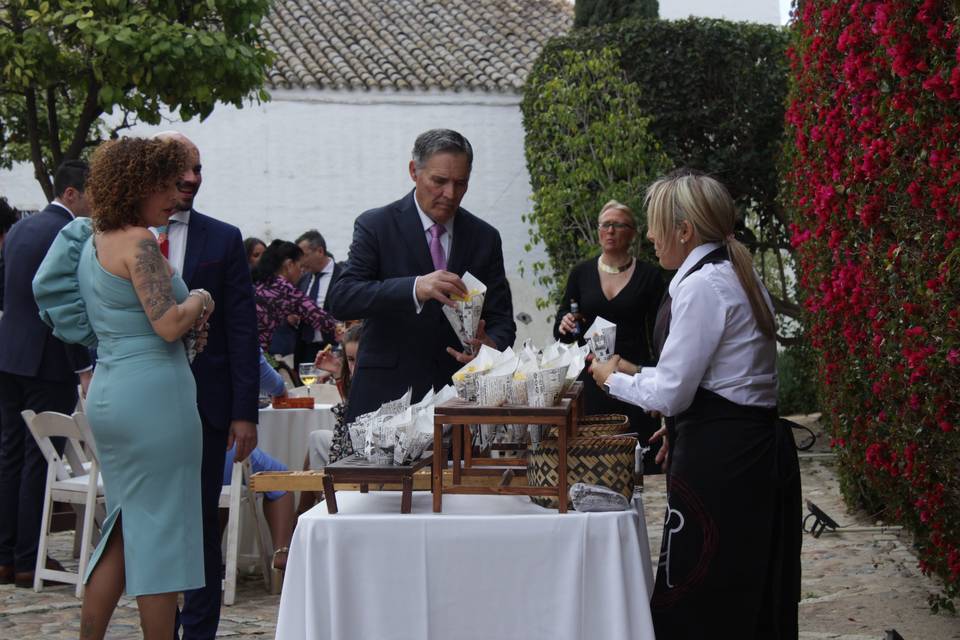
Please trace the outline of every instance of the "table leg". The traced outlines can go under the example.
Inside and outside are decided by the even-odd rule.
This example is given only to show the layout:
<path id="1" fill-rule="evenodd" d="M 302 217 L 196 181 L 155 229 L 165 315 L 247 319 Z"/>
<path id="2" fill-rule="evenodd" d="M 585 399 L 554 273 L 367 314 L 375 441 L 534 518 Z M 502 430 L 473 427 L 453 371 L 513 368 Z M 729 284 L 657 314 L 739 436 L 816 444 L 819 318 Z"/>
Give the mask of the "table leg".
<path id="1" fill-rule="evenodd" d="M 413 480 L 412 476 L 404 476 L 402 480 L 402 490 L 401 513 L 406 514 L 410 513 L 412 509 L 412 500 Z"/>
<path id="2" fill-rule="evenodd" d="M 432 484 L 433 512 L 438 513 L 442 511 L 442 473 L 445 461 L 445 456 L 443 455 L 442 432 L 443 429 L 442 424 L 435 423 L 434 430 L 434 437 L 432 469 Z"/>
<path id="3" fill-rule="evenodd" d="M 568 422 L 564 425 L 558 425 L 559 436 L 558 487 L 559 513 L 567 513 L 567 459 L 568 435 L 572 427 L 570 414 L 566 414 Z"/>
<path id="4" fill-rule="evenodd" d="M 327 504 L 328 514 L 336 514 L 338 510 L 335 496 L 335 492 L 333 478 L 329 475 L 324 475 L 322 482 L 323 482 L 325 500 Z"/>
<path id="5" fill-rule="evenodd" d="M 360 493 L 368 493 L 369 489 L 369 485 L 366 483 L 361 483 L 360 486 Z"/>
<path id="6" fill-rule="evenodd" d="M 455 424 L 452 427 L 453 432 L 452 443 L 452 485 L 458 485 L 461 481 L 461 466 L 460 462 L 464 444 L 463 445 L 464 435 L 463 430 L 469 428 L 465 425 Z"/>

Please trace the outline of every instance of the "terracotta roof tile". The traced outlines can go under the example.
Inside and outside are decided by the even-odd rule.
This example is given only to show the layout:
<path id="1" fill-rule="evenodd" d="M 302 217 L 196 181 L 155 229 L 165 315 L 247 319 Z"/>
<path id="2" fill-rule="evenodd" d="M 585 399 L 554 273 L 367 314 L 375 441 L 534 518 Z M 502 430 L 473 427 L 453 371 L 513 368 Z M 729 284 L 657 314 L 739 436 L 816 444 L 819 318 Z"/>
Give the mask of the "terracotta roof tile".
<path id="1" fill-rule="evenodd" d="M 549 38 L 568 32 L 572 25 L 572 5 L 562 0 L 276 0 L 260 28 L 269 46 L 276 54 L 274 66 L 268 71 L 268 83 L 275 88 L 326 88 L 360 90 L 417 90 L 450 89 L 474 91 L 519 93 L 540 49 Z"/>

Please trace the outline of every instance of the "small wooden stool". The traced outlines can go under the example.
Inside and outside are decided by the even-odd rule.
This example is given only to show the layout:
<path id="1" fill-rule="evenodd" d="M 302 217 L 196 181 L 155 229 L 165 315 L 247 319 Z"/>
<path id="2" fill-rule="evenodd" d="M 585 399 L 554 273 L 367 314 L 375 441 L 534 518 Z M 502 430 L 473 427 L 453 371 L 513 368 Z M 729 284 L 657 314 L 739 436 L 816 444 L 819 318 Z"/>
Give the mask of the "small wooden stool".
<path id="1" fill-rule="evenodd" d="M 328 465 L 324 469 L 323 483 L 324 495 L 327 505 L 328 513 L 335 515 L 338 511 L 334 489 L 335 482 L 359 484 L 361 493 L 367 493 L 371 483 L 377 484 L 398 483 L 402 484 L 401 513 L 406 514 L 411 512 L 414 473 L 432 462 L 430 458 L 422 458 L 409 465 L 379 465 L 357 456 L 351 456 Z"/>

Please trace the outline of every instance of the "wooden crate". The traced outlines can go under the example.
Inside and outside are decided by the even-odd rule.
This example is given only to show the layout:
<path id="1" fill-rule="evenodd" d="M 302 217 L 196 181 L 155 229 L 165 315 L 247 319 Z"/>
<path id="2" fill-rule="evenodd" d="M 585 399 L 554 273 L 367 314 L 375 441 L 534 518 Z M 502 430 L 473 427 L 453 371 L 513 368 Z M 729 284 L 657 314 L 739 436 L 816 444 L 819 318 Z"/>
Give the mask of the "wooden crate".
<path id="1" fill-rule="evenodd" d="M 443 493 L 456 494 L 541 495 L 558 497 L 560 513 L 567 512 L 566 450 L 568 438 L 573 436 L 575 425 L 572 398 L 564 397 L 556 407 L 507 406 L 484 407 L 458 400 L 452 400 L 435 407 L 434 430 L 433 484 L 433 512 L 442 512 L 442 497 Z M 473 424 L 488 425 L 517 424 L 540 424 L 557 425 L 559 433 L 558 444 L 560 450 L 558 487 L 536 487 L 498 484 L 494 486 L 466 484 L 463 477 L 477 476 L 498 477 L 505 470 L 526 468 L 525 458 L 480 458 L 473 456 L 468 427 Z M 442 437 L 444 424 L 452 424 L 452 439 L 451 446 L 452 468 L 449 483 L 445 485 L 442 470 L 447 456 Z"/>

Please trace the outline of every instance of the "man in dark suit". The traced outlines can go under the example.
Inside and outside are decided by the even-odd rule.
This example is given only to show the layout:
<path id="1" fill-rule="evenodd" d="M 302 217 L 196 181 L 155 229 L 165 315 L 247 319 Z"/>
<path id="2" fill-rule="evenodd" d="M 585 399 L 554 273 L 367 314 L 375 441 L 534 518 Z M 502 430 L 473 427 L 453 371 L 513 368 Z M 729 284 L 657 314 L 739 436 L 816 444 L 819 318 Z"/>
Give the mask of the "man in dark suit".
<path id="1" fill-rule="evenodd" d="M 42 211 L 15 224 L 6 235 L 0 259 L 0 278 L 3 282 L 0 324 L 0 445 L 0 583 L 15 582 L 18 587 L 32 587 L 39 538 L 46 469 L 45 460 L 20 415 L 23 410 L 72 413 L 76 405 L 78 379 L 85 393 L 91 377 L 91 362 L 87 349 L 79 345 L 67 345 L 54 337 L 49 327 L 41 321 L 32 290 L 32 279 L 58 232 L 76 216 L 89 216 L 89 208 L 83 191 L 89 167 L 82 161 L 68 161 L 59 167 L 54 178 L 55 200 Z M 57 565 L 48 559 L 48 566 Z"/>
<path id="2" fill-rule="evenodd" d="M 452 305 L 451 296 L 467 292 L 459 275 L 469 271 L 488 286 L 476 348 L 482 342 L 500 349 L 513 345 L 516 333 L 509 286 L 505 276 L 500 235 L 493 227 L 459 206 L 469 184 L 473 155 L 471 144 L 459 133 L 441 128 L 423 133 L 416 140 L 408 170 L 416 188 L 399 201 L 364 213 L 357 218 L 347 264 L 330 292 L 329 310 L 340 320 L 366 319 L 351 388 L 348 420 L 402 395 L 411 385 L 416 400 L 430 389 L 449 384 L 452 373 L 473 357 L 462 352 L 462 346 L 442 311 L 442 304 Z"/>
<path id="3" fill-rule="evenodd" d="M 186 170 L 177 182 L 178 198 L 177 211 L 171 218 L 167 231 L 169 259 L 191 289 L 200 288 L 210 291 L 217 307 L 210 319 L 207 345 L 192 366 L 197 385 L 198 406 L 203 428 L 203 453 L 201 473 L 201 493 L 204 533 L 205 587 L 184 593 L 184 607 L 179 617 L 184 639 L 214 639 L 219 622 L 221 594 L 221 540 L 218 516 L 218 503 L 222 484 L 225 454 L 229 447 L 236 445 L 235 461 L 243 461 L 256 446 L 259 384 L 258 370 L 259 354 L 254 294 L 241 234 L 237 228 L 193 210 L 193 202 L 202 180 L 199 149 L 187 138 L 176 132 L 164 132 L 154 137 L 176 139 L 188 147 L 191 157 Z"/>
<path id="4" fill-rule="evenodd" d="M 317 230 L 309 230 L 301 235 L 295 242 L 304 253 L 301 265 L 306 272 L 300 279 L 297 286 L 303 292 L 321 309 L 327 310 L 329 303 L 329 293 L 332 284 L 342 272 L 342 268 L 327 251 L 325 239 Z M 318 352 L 326 346 L 335 342 L 335 336 L 322 334 L 306 323 L 301 323 L 297 331 L 297 338 L 294 354 L 295 365 L 305 362 L 313 362 Z"/>

